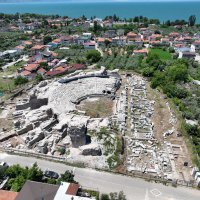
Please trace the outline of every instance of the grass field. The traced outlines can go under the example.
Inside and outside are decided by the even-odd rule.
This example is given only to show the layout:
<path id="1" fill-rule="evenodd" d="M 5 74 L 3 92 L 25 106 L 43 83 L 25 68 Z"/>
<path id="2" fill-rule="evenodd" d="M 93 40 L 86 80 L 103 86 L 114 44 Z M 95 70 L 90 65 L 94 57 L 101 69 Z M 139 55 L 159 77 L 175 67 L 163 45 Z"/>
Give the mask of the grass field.
<path id="1" fill-rule="evenodd" d="M 113 101 L 111 99 L 105 98 L 100 98 L 98 99 L 93 101 L 89 100 L 82 101 L 79 106 L 78 106 L 80 110 L 84 110 L 85 111 L 87 116 L 89 116 L 93 118 L 102 118 L 107 117 L 111 115 L 112 115 L 113 109 Z"/>
<path id="2" fill-rule="evenodd" d="M 161 49 L 153 48 L 151 50 L 150 48 L 150 53 L 155 54 L 157 54 L 158 55 L 160 59 L 164 60 L 168 60 L 172 59 L 172 55 L 168 52 Z"/>

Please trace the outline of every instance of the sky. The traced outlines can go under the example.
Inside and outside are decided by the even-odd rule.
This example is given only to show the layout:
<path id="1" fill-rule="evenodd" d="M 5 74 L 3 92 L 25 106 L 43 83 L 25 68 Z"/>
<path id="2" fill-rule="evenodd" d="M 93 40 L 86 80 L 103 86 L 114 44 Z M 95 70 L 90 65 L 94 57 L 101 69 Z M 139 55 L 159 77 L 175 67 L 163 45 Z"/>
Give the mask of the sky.
<path id="1" fill-rule="evenodd" d="M 0 3 L 5 3 L 22 2 L 56 2 L 54 3 L 59 2 L 72 2 L 76 3 L 81 2 L 93 2 L 91 3 L 100 2 L 106 2 L 104 3 L 109 2 L 180 2 L 189 1 L 187 2 L 194 1 L 200 1 L 200 0 L 0 0 Z"/>

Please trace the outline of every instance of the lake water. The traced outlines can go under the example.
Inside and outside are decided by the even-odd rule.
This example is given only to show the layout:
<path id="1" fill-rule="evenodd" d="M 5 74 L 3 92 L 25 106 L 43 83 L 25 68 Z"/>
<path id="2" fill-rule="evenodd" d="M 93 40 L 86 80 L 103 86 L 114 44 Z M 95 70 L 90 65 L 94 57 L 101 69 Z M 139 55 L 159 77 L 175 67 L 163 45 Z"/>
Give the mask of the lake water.
<path id="1" fill-rule="evenodd" d="M 128 2 L 124 3 L 119 2 L 115 3 L 0 3 L 0 12 L 7 13 L 17 13 L 15 12 L 24 13 L 28 13 L 51 14 L 58 14 L 62 16 L 78 17 L 84 15 L 88 17 L 94 16 L 102 18 L 106 16 L 115 14 L 123 18 L 128 18 L 141 15 L 151 18 L 158 18 L 162 22 L 168 19 L 172 20 L 179 19 L 185 19 L 187 20 L 190 15 L 196 15 L 198 23 L 200 20 L 200 2 L 193 2 L 164 2 L 160 3 L 156 2 L 147 3 L 131 2 L 133 3 Z"/>

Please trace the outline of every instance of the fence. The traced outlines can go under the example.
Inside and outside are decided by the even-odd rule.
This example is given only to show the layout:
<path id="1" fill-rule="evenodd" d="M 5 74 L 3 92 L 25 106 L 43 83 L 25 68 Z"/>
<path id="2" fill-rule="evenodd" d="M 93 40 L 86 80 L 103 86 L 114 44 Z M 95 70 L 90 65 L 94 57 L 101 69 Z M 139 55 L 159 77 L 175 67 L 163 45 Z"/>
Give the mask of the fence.
<path id="1" fill-rule="evenodd" d="M 174 186 L 196 187 L 195 181 L 175 180 L 168 180 L 163 177 L 160 177 L 149 174 L 145 174 L 137 172 L 128 173 L 127 171 L 121 172 L 109 171 L 107 172 L 118 174 L 118 175 L 120 174 L 126 176 L 132 177 L 145 179 L 147 181 L 152 181 L 162 183 L 166 185 L 168 184 L 172 184 Z M 28 157 L 30 156 L 34 157 L 48 160 L 53 161 L 64 163 L 69 165 L 74 166 L 81 168 L 86 167 L 84 164 L 84 163 L 73 162 L 69 162 L 67 159 L 67 157 L 55 156 L 48 155 L 39 153 L 32 152 L 30 151 L 17 149 L 11 148 L 4 148 L 0 147 L 0 151 L 5 152 L 9 154 L 14 154 L 28 156 Z M 102 169 L 98 169 L 96 170 L 103 171 Z"/>

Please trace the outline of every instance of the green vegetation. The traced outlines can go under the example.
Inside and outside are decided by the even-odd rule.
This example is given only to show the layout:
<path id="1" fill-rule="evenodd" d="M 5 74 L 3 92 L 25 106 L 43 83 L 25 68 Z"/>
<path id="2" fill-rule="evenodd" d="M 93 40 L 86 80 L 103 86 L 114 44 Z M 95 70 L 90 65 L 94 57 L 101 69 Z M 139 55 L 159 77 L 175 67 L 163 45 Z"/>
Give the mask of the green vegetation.
<path id="1" fill-rule="evenodd" d="M 30 180 L 35 181 L 42 182 L 43 174 L 43 173 L 38 167 L 36 163 L 30 168 L 26 167 L 24 168 L 18 165 L 14 165 L 6 169 L 5 173 L 9 178 L 9 179 L 6 185 L 6 189 L 7 189 L 18 192 L 19 191 L 20 191 L 22 187 L 26 181 L 26 180 Z"/>
<path id="2" fill-rule="evenodd" d="M 100 193 L 97 191 L 87 189 L 83 189 L 83 192 L 90 194 L 90 196 L 95 198 L 96 200 L 100 200 L 99 197 Z"/>
<path id="3" fill-rule="evenodd" d="M 16 32 L 1 32 L 0 37 L 0 52 L 3 51 L 4 51 L 17 46 L 18 45 L 19 45 L 21 40 L 26 40 L 27 38 L 27 37 L 23 32 L 19 32 L 15 31 Z"/>
<path id="4" fill-rule="evenodd" d="M 6 79 L 0 78 L 0 91 L 6 92 L 10 92 L 16 87 L 14 83 L 14 80 L 12 79 Z"/>
<path id="5" fill-rule="evenodd" d="M 108 194 L 110 195 L 106 194 L 101 194 L 100 200 L 126 200 L 126 196 L 124 195 L 123 191 L 118 192 L 120 193 L 115 192 L 113 193 Z"/>
<path id="6" fill-rule="evenodd" d="M 98 62 L 101 58 L 101 55 L 99 51 L 95 50 L 91 50 L 87 52 L 86 57 L 89 62 L 90 63 L 94 63 Z"/>
<path id="7" fill-rule="evenodd" d="M 20 76 L 18 76 L 18 77 L 14 79 L 14 84 L 17 85 L 22 85 L 28 82 L 28 79 L 24 77 Z"/>
<path id="8" fill-rule="evenodd" d="M 84 63 L 82 64 L 86 63 L 86 55 L 88 51 L 84 49 L 80 48 L 74 48 L 74 46 L 70 47 L 73 49 L 69 49 L 63 50 L 65 49 L 60 50 L 60 49 L 55 51 L 58 53 L 58 59 L 62 59 L 66 58 L 67 59 L 69 63 L 73 64 L 74 63 Z"/>
<path id="9" fill-rule="evenodd" d="M 102 118 L 107 117 L 112 115 L 113 100 L 106 98 L 101 98 L 96 101 L 85 101 L 81 103 L 80 109 L 84 110 L 85 111 L 87 116 L 89 116 L 93 118 Z"/>
<path id="10" fill-rule="evenodd" d="M 172 57 L 170 53 L 161 49 L 155 48 L 151 48 L 150 51 L 151 54 L 157 54 L 159 58 L 159 59 L 164 60 L 168 60 L 172 59 Z"/>
<path id="11" fill-rule="evenodd" d="M 48 35 L 46 36 L 45 36 L 43 40 L 43 44 L 45 45 L 52 41 L 52 37 Z"/>
<path id="12" fill-rule="evenodd" d="M 31 168 L 25 167 L 26 168 L 19 166 L 21 165 L 14 165 L 5 169 L 0 168 L 0 178 L 6 176 L 10 178 L 6 184 L 6 189 L 9 190 L 16 191 L 16 192 L 20 191 L 27 179 L 32 181 L 48 183 L 53 184 L 60 184 L 61 181 L 66 182 L 76 183 L 78 182 L 74 181 L 74 175 L 69 171 L 67 171 L 63 174 L 61 174 L 59 179 L 58 180 L 49 178 L 44 178 L 42 170 L 38 167 L 37 163 L 34 163 L 32 167 Z"/>

